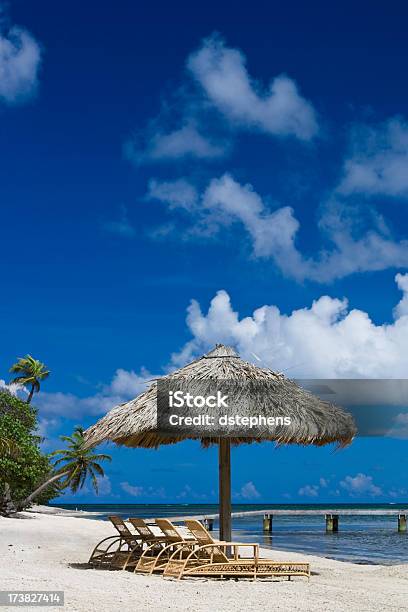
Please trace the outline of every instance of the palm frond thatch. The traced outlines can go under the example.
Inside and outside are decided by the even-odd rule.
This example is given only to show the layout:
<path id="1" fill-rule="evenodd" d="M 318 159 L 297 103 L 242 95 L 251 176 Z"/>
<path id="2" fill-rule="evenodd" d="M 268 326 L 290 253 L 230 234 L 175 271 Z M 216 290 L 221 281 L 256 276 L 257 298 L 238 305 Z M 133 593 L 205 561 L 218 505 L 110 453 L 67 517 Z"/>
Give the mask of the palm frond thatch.
<path id="1" fill-rule="evenodd" d="M 344 446 L 351 442 L 356 433 L 356 429 L 352 416 L 340 408 L 318 398 L 281 374 L 265 368 L 260 368 L 241 359 L 231 347 L 218 344 L 212 351 L 180 369 L 161 379 L 176 382 L 181 386 L 191 383 L 205 395 L 212 383 L 223 381 L 235 381 L 239 383 L 264 383 L 262 395 L 256 393 L 250 394 L 251 385 L 244 385 L 248 394 L 244 402 L 248 415 L 287 416 L 291 417 L 291 425 L 282 427 L 267 426 L 256 436 L 250 438 L 242 436 L 230 437 L 231 444 L 236 444 L 267 440 L 271 440 L 281 444 L 322 445 L 333 443 Z M 181 431 L 179 436 L 172 436 L 157 427 L 157 381 L 154 381 L 147 390 L 134 399 L 116 407 L 85 432 L 86 446 L 93 446 L 102 442 L 112 441 L 117 444 L 132 447 L 156 448 L 162 444 L 170 444 L 178 442 L 186 438 L 197 438 L 197 436 L 185 435 Z M 200 437 L 203 446 L 208 446 L 219 441 L 219 437 Z M 242 397 L 237 395 L 236 402 L 232 402 L 234 410 L 242 403 Z"/>

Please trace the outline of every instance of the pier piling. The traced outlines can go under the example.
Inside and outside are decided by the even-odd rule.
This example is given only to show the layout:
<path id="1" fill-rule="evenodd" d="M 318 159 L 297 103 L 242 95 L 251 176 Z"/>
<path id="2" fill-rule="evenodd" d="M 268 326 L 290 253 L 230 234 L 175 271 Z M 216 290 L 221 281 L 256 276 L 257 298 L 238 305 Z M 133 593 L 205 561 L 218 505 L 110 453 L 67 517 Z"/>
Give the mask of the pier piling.
<path id="1" fill-rule="evenodd" d="M 271 514 L 264 514 L 263 519 L 263 531 L 266 532 L 272 532 L 272 525 L 273 515 Z"/>
<path id="2" fill-rule="evenodd" d="M 204 518 L 204 524 L 205 528 L 209 531 L 213 531 L 214 523 L 214 519 L 210 518 L 206 518 L 205 520 Z"/>
<path id="3" fill-rule="evenodd" d="M 407 532 L 407 515 L 403 514 L 399 514 L 398 517 L 398 532 L 403 533 Z"/>
<path id="4" fill-rule="evenodd" d="M 339 518 L 337 514 L 326 514 L 326 533 L 333 533 L 338 532 L 338 520 Z"/>

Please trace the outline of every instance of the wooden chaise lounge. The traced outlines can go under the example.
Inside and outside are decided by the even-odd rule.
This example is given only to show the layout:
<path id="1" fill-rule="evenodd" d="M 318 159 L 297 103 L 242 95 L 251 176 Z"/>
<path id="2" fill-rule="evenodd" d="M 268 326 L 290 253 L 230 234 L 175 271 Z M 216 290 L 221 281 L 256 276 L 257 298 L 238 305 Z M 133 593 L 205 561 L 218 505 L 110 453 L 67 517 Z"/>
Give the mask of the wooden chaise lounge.
<path id="1" fill-rule="evenodd" d="M 130 517 L 129 521 L 132 525 L 139 536 L 147 546 L 154 544 L 160 544 L 166 539 L 165 534 L 161 533 L 159 535 L 155 534 L 145 520 L 141 518 Z"/>
<path id="2" fill-rule="evenodd" d="M 108 569 L 123 569 L 130 556 L 137 555 L 142 555 L 143 541 L 139 534 L 133 534 L 120 516 L 108 516 L 109 519 L 117 532 L 116 534 L 105 538 L 98 543 L 93 550 L 89 559 L 88 563 L 93 566 L 99 568 L 104 567 Z"/>
<path id="3" fill-rule="evenodd" d="M 310 579 L 310 568 L 309 563 L 275 561 L 259 557 L 259 545 L 255 543 L 247 543 L 215 541 L 201 523 L 195 520 L 186 520 L 185 524 L 196 539 L 196 543 L 188 544 L 184 542 L 177 547 L 170 557 L 164 569 L 163 576 L 179 579 L 190 576 L 217 577 L 231 576 L 236 577 L 246 577 L 255 579 L 263 577 L 285 577 L 289 579 L 293 576 L 304 576 Z M 241 557 L 239 553 L 240 548 L 252 548 L 253 554 L 249 557 Z M 189 553 L 185 553 L 189 546 Z"/>
<path id="4" fill-rule="evenodd" d="M 160 572 L 164 570 L 171 556 L 182 544 L 186 544 L 185 552 L 189 553 L 191 549 L 190 545 L 196 541 L 191 535 L 184 537 L 183 535 L 172 522 L 166 519 L 155 519 L 155 523 L 159 526 L 166 538 L 166 543 L 158 550 L 157 543 L 153 543 L 145 549 L 138 562 L 135 568 L 135 573 L 151 574 L 154 572 Z"/>

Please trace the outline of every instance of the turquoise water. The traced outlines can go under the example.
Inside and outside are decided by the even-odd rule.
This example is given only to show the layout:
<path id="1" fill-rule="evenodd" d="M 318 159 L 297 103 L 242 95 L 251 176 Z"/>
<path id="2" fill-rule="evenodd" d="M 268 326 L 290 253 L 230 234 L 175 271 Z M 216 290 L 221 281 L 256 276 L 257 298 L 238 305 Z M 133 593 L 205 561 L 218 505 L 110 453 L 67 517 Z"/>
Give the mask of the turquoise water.
<path id="1" fill-rule="evenodd" d="M 358 563 L 385 564 L 408 563 L 408 533 L 397 533 L 397 516 L 357 516 L 339 517 L 339 533 L 325 534 L 325 516 L 293 516 L 273 517 L 273 535 L 264 534 L 262 528 L 262 515 L 233 520 L 233 539 L 244 541 L 255 541 L 268 548 L 309 553 L 345 561 L 350 561 Z M 132 505 L 116 504 L 71 504 L 67 505 L 55 504 L 62 508 L 84 510 L 98 513 L 95 517 L 105 519 L 111 514 L 116 514 L 126 518 L 133 516 L 148 518 L 218 513 L 218 506 L 209 504 L 202 505 L 194 504 L 136 504 Z M 236 504 L 232 506 L 235 512 L 266 509 L 334 509 L 334 505 L 284 505 Z M 336 508 L 381 509 L 406 509 L 408 515 L 408 504 L 389 505 L 357 504 L 353 505 L 337 505 Z M 218 526 L 216 522 L 214 534 L 216 537 Z"/>

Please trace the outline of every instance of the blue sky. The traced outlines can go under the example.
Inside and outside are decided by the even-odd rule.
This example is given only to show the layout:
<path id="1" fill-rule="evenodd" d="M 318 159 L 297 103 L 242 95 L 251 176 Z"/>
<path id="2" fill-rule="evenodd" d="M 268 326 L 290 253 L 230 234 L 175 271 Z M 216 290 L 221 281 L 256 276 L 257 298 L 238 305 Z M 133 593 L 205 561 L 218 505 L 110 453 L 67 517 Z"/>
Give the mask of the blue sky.
<path id="1" fill-rule="evenodd" d="M 46 449 L 58 445 L 58 434 L 70 432 L 76 423 L 91 424 L 112 406 L 139 393 L 146 379 L 209 349 L 217 340 L 234 345 L 250 361 L 256 354 L 264 364 L 302 378 L 404 377 L 407 370 L 408 310 L 408 247 L 406 231 L 408 188 L 408 91 L 405 81 L 407 8 L 377 3 L 315 4 L 255 2 L 241 9 L 228 2 L 192 6 L 188 3 L 58 3 L 40 0 L 34 4 L 16 0 L 3 7 L 0 41 L 0 122 L 2 239 L 0 243 L 2 367 L 0 377 L 8 381 L 7 369 L 16 357 L 30 352 L 48 364 L 53 373 L 37 400 Z M 404 439 L 359 439 L 347 450 L 333 454 L 333 449 L 273 449 L 271 443 L 234 449 L 233 487 L 236 501 L 404 501 L 407 492 L 402 482 Z M 214 501 L 216 497 L 216 454 L 190 442 L 155 451 L 112 449 L 113 458 L 99 501 Z M 66 500 L 96 501 L 90 491 Z"/>

